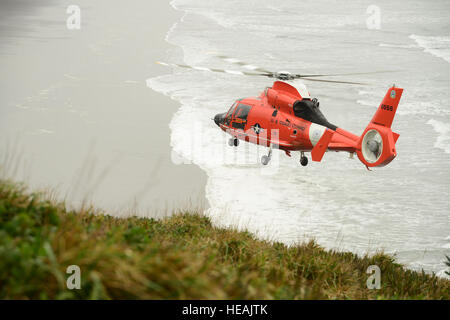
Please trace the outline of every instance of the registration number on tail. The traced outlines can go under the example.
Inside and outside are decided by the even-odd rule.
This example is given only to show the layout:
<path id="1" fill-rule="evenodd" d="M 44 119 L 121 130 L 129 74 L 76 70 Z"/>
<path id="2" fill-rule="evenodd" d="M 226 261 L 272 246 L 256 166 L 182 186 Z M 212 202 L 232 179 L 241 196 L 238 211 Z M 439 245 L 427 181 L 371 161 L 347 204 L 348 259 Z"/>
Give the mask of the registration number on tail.
<path id="1" fill-rule="evenodd" d="M 381 107 L 381 109 L 389 111 L 393 111 L 393 106 L 389 106 L 389 105 L 382 104 Z"/>

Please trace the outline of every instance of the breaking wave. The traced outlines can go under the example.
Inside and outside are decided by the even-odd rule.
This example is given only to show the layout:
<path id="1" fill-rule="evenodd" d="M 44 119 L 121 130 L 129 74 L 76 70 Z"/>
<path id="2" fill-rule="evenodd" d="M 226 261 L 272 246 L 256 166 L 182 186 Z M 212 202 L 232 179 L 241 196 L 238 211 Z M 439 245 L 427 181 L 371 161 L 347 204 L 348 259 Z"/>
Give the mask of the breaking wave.
<path id="1" fill-rule="evenodd" d="M 435 143 L 434 144 L 435 147 L 444 150 L 445 153 L 450 154 L 450 124 L 441 122 L 434 119 L 431 119 L 426 123 L 432 125 L 435 131 L 439 134 Z"/>
<path id="2" fill-rule="evenodd" d="M 416 41 L 419 46 L 424 49 L 424 51 L 433 55 L 437 57 L 441 58 L 450 63 L 450 37 L 436 36 L 421 36 L 412 34 L 414 35 L 410 35 L 410 38 Z"/>

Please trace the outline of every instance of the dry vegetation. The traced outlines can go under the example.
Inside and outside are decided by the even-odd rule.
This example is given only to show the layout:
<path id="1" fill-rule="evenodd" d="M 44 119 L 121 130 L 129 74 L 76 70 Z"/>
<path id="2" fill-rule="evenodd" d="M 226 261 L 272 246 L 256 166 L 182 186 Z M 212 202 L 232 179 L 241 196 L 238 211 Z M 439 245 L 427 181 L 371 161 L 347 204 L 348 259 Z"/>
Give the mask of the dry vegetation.
<path id="1" fill-rule="evenodd" d="M 389 256 L 381 254 L 370 257 L 359 257 L 351 253 L 341 253 L 324 250 L 313 242 L 293 247 L 257 240 L 250 233 L 214 228 L 207 218 L 194 213 L 184 213 L 160 220 L 136 218 L 119 219 L 104 215 L 94 214 L 93 210 L 70 212 L 61 204 L 43 200 L 38 194 L 30 194 L 16 184 L 0 180 L 0 299 L 406 299 L 449 299 L 450 281 L 422 273 L 406 270 Z M 379 265 L 382 273 L 382 287 L 379 291 L 366 289 L 367 267 L 373 264 Z M 74 264 L 81 267 L 81 290 L 67 290 L 66 285 L 66 267 Z"/>

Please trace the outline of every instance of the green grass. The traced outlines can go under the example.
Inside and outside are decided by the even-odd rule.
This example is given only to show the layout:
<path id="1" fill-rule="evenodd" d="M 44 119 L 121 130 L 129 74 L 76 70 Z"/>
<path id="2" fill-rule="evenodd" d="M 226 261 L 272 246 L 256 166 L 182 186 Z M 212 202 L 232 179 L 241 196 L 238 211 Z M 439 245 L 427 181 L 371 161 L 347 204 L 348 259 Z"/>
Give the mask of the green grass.
<path id="1" fill-rule="evenodd" d="M 159 220 L 138 218 L 119 219 L 103 214 L 96 214 L 92 208 L 76 212 L 68 211 L 64 205 L 45 200 L 40 194 L 30 193 L 16 184 L 0 180 L 0 299 L 7 299 L 449 299 L 450 281 L 420 272 L 406 270 L 389 256 L 381 253 L 370 257 L 359 257 L 351 253 L 327 251 L 312 242 L 293 247 L 257 240 L 249 233 L 213 227 L 207 217 L 192 213 L 183 213 Z M 81 269 L 81 290 L 68 290 L 66 286 L 66 268 L 70 265 L 78 265 Z M 367 266 L 376 264 L 381 268 L 381 290 L 370 290 L 366 288 Z"/>

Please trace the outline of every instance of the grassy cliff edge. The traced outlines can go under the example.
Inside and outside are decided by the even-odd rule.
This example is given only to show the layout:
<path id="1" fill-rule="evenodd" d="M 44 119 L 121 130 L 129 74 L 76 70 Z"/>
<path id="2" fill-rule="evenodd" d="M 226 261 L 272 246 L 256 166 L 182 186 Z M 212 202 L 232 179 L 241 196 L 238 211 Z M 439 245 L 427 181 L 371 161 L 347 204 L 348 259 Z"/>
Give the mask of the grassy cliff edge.
<path id="1" fill-rule="evenodd" d="M 40 194 L 27 192 L 25 188 L 7 181 L 0 181 L 0 299 L 449 299 L 450 281 L 436 276 L 404 269 L 389 256 L 381 253 L 373 256 L 360 257 L 352 253 L 327 251 L 313 242 L 291 247 L 281 244 L 258 240 L 249 233 L 213 227 L 208 218 L 195 213 L 183 213 L 159 220 L 132 217 L 121 219 L 98 213 L 91 209 L 74 212 L 66 209 L 63 204 L 45 200 Z M 78 265 L 81 271 L 81 289 L 70 290 L 66 288 L 67 268 L 71 265 Z M 381 289 L 367 289 L 367 267 L 376 264 L 381 270 Z"/>

